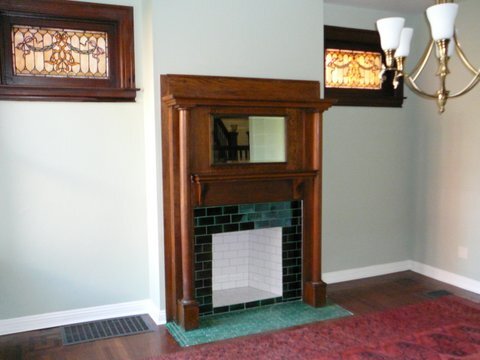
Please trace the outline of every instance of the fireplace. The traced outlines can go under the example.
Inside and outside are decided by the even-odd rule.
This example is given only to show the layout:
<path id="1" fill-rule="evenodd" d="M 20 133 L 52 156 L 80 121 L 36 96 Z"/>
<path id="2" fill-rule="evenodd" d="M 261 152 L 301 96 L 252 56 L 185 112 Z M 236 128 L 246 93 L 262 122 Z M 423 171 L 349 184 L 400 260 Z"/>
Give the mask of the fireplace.
<path id="1" fill-rule="evenodd" d="M 162 103 L 162 120 L 166 297 L 167 320 L 176 322 L 187 330 L 199 327 L 199 316 L 300 298 L 306 303 L 315 307 L 325 305 L 326 298 L 325 285 L 321 278 L 321 223 L 322 113 L 331 106 L 331 102 L 320 99 L 320 84 L 314 81 L 278 80 L 182 75 L 161 75 Z M 281 227 L 282 278 L 281 296 L 278 284 L 270 284 L 273 296 L 229 304 L 214 305 L 213 242 L 214 235 L 247 230 L 269 229 Z M 262 291 L 260 281 L 255 282 L 254 275 L 244 274 L 236 277 L 239 284 Z M 233 284 L 215 283 L 215 290 L 223 290 Z M 283 212 L 290 213 L 289 217 L 269 217 Z M 244 130 L 248 136 L 237 134 Z M 284 209 L 273 209 L 280 206 L 288 207 Z"/>
<path id="2" fill-rule="evenodd" d="M 300 299 L 302 284 L 302 258 L 301 254 L 302 242 L 302 214 L 300 201 L 205 207 L 194 208 L 195 236 L 194 242 L 195 272 L 194 276 L 195 298 L 199 305 L 200 316 L 239 310 Z"/>

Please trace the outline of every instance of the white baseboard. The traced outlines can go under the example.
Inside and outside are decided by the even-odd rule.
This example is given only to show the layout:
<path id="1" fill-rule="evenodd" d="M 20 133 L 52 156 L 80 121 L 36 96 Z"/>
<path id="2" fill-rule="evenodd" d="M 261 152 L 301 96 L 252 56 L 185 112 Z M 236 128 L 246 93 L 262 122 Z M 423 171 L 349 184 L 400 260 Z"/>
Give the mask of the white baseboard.
<path id="1" fill-rule="evenodd" d="M 85 322 L 132 315 L 148 314 L 158 326 L 166 323 L 166 311 L 158 308 L 151 300 L 147 300 L 70 310 L 16 318 L 0 320 L 0 336 L 15 333 Z M 410 270 L 457 287 L 480 294 L 480 281 L 475 280 L 411 260 L 397 262 L 344 270 L 324 273 L 322 277 L 325 282 L 329 284 L 389 274 L 397 272 Z"/>
<path id="2" fill-rule="evenodd" d="M 405 261 L 371 266 L 325 273 L 322 276 L 324 283 L 331 284 L 346 281 L 354 280 L 376 276 L 385 275 L 391 273 L 410 270 L 445 283 L 461 288 L 465 290 L 480 294 L 480 281 L 479 281 L 463 276 L 437 268 L 418 262 L 410 260 Z"/>
<path id="3" fill-rule="evenodd" d="M 360 279 L 393 273 L 395 272 L 406 271 L 411 269 L 411 263 L 410 259 L 405 261 L 376 265 L 364 267 L 345 270 L 324 273 L 322 276 L 323 281 L 328 284 Z"/>
<path id="4" fill-rule="evenodd" d="M 70 310 L 15 318 L 10 319 L 0 320 L 0 336 L 9 334 L 61 326 L 78 323 L 127 316 L 145 314 L 149 314 L 157 325 L 164 324 L 166 319 L 165 311 L 157 308 L 149 299 L 145 300 L 93 307 Z"/>
<path id="5" fill-rule="evenodd" d="M 411 270 L 415 272 L 419 273 L 423 275 L 437 280 L 475 293 L 480 294 L 480 281 L 479 281 L 453 273 L 440 269 L 414 261 L 412 261 Z"/>

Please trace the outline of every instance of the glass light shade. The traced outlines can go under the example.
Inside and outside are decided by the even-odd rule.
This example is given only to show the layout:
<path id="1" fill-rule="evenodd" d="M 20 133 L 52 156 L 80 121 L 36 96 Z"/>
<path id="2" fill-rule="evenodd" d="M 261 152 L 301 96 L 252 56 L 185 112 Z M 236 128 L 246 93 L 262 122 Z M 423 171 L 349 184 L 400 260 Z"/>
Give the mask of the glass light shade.
<path id="1" fill-rule="evenodd" d="M 452 3 L 446 3 L 430 6 L 426 11 L 427 17 L 430 24 L 432 37 L 434 41 L 452 38 L 454 34 L 455 19 L 458 11 L 458 4 Z"/>
<path id="2" fill-rule="evenodd" d="M 400 35 L 406 19 L 399 17 L 391 17 L 389 18 L 385 18 L 378 20 L 376 24 L 378 31 L 380 35 L 381 42 L 381 46 L 384 51 L 387 50 L 397 49 L 399 45 L 400 41 Z"/>
<path id="3" fill-rule="evenodd" d="M 395 53 L 395 57 L 406 57 L 409 55 L 410 49 L 410 45 L 413 34 L 413 29 L 411 28 L 403 28 L 401 32 L 400 41 L 399 47 L 397 49 Z"/>

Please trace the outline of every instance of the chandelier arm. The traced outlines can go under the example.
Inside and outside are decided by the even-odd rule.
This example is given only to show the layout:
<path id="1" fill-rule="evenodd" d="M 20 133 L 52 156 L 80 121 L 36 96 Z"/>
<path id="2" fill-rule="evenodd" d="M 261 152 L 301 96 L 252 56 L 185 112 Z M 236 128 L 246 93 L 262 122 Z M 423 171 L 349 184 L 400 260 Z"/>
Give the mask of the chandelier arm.
<path id="1" fill-rule="evenodd" d="M 412 82 L 416 81 L 416 80 L 425 67 L 430 57 L 433 50 L 434 45 L 434 41 L 432 39 L 429 44 L 426 48 L 422 56 L 415 67 L 414 68 L 410 73 L 411 74 L 405 74 Z"/>
<path id="2" fill-rule="evenodd" d="M 405 83 L 413 92 L 420 96 L 433 99 L 437 99 L 439 95 L 435 94 L 431 94 L 427 93 L 420 89 L 416 83 L 415 82 L 416 78 L 413 78 L 409 75 L 405 75 L 404 78 L 406 80 Z"/>
<path id="3" fill-rule="evenodd" d="M 464 65 L 475 75 L 478 77 L 480 73 L 480 69 L 476 69 L 468 59 L 461 46 L 457 38 L 456 34 L 455 33 L 454 38 L 454 39 L 456 51 Z"/>
<path id="4" fill-rule="evenodd" d="M 432 38 L 424 51 L 423 55 L 410 73 L 404 71 L 405 56 L 408 55 L 412 29 L 403 27 L 404 18 L 388 18 L 377 20 L 381 40 L 385 40 L 385 61 L 386 65 L 382 67 L 381 76 L 387 71 L 394 71 L 393 88 L 397 88 L 399 78 L 404 77 L 404 83 L 416 94 L 424 98 L 436 99 L 439 111 L 443 114 L 448 99 L 458 97 L 467 93 L 480 83 L 480 68 L 475 67 L 468 59 L 459 42 L 454 24 L 454 20 L 458 7 L 454 0 L 436 0 L 437 10 L 442 6 L 442 11 L 433 11 L 427 8 L 427 16 L 432 28 Z M 446 83 L 447 77 L 450 72 L 448 66 L 451 51 L 454 46 L 462 64 L 474 75 L 464 88 L 457 92 L 452 94 L 447 90 Z M 440 78 L 440 88 L 433 94 L 428 93 L 420 88 L 416 82 L 420 75 L 424 71 L 433 51 L 435 45 L 438 67 L 436 75 Z M 398 56 L 393 55 L 395 49 L 393 38 L 398 36 L 398 30 L 401 30 L 400 37 L 400 47 L 396 50 Z M 384 81 L 387 77 L 382 77 Z"/>
<path id="5" fill-rule="evenodd" d="M 449 94 L 449 98 L 455 98 L 467 93 L 475 87 L 480 81 L 480 73 L 479 71 L 476 75 L 465 88 L 454 94 L 450 95 Z"/>

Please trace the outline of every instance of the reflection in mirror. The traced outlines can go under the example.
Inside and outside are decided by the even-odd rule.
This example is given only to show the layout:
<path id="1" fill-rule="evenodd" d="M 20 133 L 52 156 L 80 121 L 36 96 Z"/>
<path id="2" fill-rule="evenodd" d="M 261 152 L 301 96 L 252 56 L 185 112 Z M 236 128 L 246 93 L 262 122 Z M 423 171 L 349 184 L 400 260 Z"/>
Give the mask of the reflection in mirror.
<path id="1" fill-rule="evenodd" d="M 253 163 L 286 162 L 286 150 L 285 117 L 273 116 L 213 116 L 212 132 L 213 138 L 213 164 L 230 163 Z"/>

